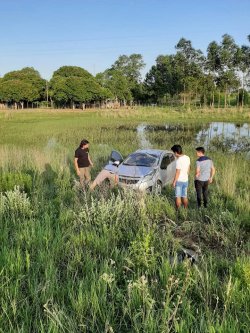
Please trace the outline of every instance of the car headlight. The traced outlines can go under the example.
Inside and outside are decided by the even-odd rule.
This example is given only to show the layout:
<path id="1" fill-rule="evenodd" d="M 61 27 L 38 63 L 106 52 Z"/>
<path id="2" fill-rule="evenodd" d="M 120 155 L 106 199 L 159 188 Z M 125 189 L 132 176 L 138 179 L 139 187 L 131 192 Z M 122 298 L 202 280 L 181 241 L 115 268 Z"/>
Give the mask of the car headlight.
<path id="1" fill-rule="evenodd" d="M 153 171 L 150 171 L 147 175 L 142 178 L 140 182 L 143 183 L 143 182 L 147 182 L 152 180 L 156 173 L 156 170 L 151 170 Z"/>

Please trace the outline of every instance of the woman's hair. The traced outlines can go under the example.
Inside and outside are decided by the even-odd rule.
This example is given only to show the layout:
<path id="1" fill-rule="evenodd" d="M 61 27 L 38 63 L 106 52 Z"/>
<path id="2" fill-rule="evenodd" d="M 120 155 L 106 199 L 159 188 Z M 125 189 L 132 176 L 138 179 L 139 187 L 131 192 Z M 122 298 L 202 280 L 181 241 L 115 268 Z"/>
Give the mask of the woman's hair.
<path id="1" fill-rule="evenodd" d="M 85 139 L 83 139 L 80 143 L 79 147 L 81 148 L 89 143 L 89 141 Z"/>

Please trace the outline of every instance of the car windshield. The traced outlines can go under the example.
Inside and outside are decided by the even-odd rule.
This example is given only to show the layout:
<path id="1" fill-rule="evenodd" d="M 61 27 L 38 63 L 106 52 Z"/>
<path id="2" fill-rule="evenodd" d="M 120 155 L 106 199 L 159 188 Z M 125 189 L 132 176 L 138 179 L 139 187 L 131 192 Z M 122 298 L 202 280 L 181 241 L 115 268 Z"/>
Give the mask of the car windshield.
<path id="1" fill-rule="evenodd" d="M 154 167 L 157 163 L 157 158 L 156 156 L 144 153 L 134 153 L 130 155 L 129 155 L 125 161 L 124 161 L 123 165 L 136 166 Z"/>

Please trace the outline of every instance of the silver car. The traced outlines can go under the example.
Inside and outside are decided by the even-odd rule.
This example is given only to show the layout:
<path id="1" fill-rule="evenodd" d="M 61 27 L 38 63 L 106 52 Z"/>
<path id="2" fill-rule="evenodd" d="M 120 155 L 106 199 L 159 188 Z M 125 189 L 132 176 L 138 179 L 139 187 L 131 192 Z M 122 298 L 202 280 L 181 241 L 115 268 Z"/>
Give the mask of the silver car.
<path id="1" fill-rule="evenodd" d="M 175 175 L 176 165 L 174 153 L 170 151 L 154 149 L 146 149 L 142 150 L 138 150 L 132 153 L 124 160 L 121 154 L 116 151 L 112 151 L 110 158 L 109 164 L 105 166 L 105 169 L 114 172 L 114 167 L 113 163 L 119 161 L 119 165 L 116 171 L 119 177 L 119 185 L 143 191 L 148 191 L 156 193 L 161 193 L 162 187 L 173 181 Z"/>

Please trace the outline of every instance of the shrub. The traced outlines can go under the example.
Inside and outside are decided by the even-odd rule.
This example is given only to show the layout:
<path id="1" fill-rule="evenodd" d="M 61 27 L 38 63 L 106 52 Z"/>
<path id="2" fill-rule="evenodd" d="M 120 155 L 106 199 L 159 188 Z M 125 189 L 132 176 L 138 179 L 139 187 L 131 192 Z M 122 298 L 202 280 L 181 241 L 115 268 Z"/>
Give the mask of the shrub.
<path id="1" fill-rule="evenodd" d="M 31 204 L 29 198 L 28 198 L 26 193 L 22 192 L 18 186 L 15 186 L 13 191 L 8 191 L 3 194 L 2 192 L 0 195 L 0 210 L 1 214 L 7 218 L 9 218 L 11 221 L 20 220 L 24 218 L 31 217 L 32 213 Z"/>
<path id="2" fill-rule="evenodd" d="M 32 185 L 32 177 L 29 175 L 25 173 L 19 173 L 8 172 L 0 174 L 0 188 L 2 192 L 12 190 L 17 186 L 22 190 L 27 191 L 25 192 L 30 192 Z"/>

